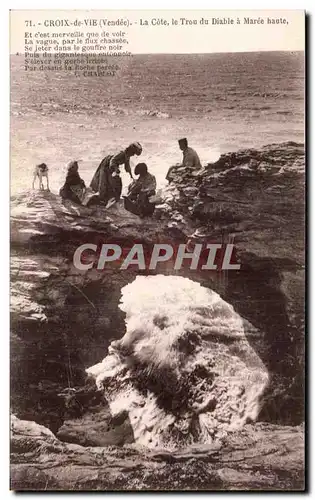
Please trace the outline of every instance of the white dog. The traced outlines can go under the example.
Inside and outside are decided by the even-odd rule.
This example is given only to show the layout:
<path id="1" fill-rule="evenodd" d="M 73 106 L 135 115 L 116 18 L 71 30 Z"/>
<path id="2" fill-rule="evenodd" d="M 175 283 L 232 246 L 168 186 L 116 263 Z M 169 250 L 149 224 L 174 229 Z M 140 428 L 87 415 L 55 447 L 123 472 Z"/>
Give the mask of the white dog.
<path id="1" fill-rule="evenodd" d="M 33 182 L 32 187 L 34 189 L 35 182 L 37 177 L 39 180 L 39 189 L 44 190 L 43 178 L 45 177 L 46 179 L 47 189 L 49 192 L 49 186 L 48 169 L 47 164 L 43 163 L 36 166 L 34 172 Z"/>

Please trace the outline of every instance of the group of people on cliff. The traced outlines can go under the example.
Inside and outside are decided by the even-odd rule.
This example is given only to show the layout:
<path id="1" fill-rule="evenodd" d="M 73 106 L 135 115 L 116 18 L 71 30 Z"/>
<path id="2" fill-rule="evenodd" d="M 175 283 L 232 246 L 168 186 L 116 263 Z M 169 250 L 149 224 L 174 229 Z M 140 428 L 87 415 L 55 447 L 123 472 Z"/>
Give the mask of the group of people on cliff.
<path id="1" fill-rule="evenodd" d="M 124 165 L 125 170 L 130 176 L 133 181 L 129 184 L 127 194 L 124 198 L 124 205 L 127 210 L 141 217 L 152 216 L 155 208 L 156 182 L 156 178 L 148 170 L 146 163 L 139 163 L 135 166 L 134 174 L 138 179 L 134 179 L 130 164 L 130 158 L 133 156 L 140 156 L 142 152 L 142 145 L 138 142 L 134 142 L 125 149 L 113 155 L 108 155 L 104 157 L 95 172 L 88 189 L 84 181 L 80 176 L 78 162 L 74 161 L 70 162 L 68 166 L 66 179 L 64 184 L 60 191 L 60 196 L 64 199 L 68 199 L 79 204 L 90 206 L 93 204 L 101 204 L 109 208 L 111 205 L 120 200 L 122 192 L 122 181 L 120 175 L 120 167 Z M 179 146 L 183 153 L 183 160 L 181 166 L 189 168 L 200 169 L 201 165 L 198 155 L 192 148 L 188 147 L 188 140 L 186 138 L 178 140 Z M 171 170 L 177 167 L 171 167 L 166 178 L 168 178 Z"/>

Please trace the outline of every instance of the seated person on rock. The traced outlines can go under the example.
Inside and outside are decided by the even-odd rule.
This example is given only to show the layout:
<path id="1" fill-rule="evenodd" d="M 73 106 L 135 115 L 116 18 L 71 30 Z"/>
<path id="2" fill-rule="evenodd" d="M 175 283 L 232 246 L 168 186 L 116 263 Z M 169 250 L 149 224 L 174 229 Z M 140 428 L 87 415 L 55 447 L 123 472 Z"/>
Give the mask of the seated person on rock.
<path id="1" fill-rule="evenodd" d="M 179 147 L 183 154 L 183 159 L 181 165 L 172 166 L 168 171 L 166 177 L 167 181 L 171 181 L 172 174 L 174 174 L 177 169 L 192 169 L 197 171 L 201 169 L 202 167 L 199 157 L 196 151 L 192 148 L 188 146 L 187 138 L 183 138 L 178 140 Z"/>
<path id="2" fill-rule="evenodd" d="M 156 180 L 154 176 L 148 172 L 147 164 L 143 163 L 140 163 L 135 166 L 134 174 L 139 177 L 128 186 L 128 195 L 126 196 L 124 201 L 125 209 L 141 217 L 149 216 L 153 215 L 155 204 L 150 202 L 150 197 L 156 194 Z"/>
<path id="3" fill-rule="evenodd" d="M 183 157 L 182 166 L 186 168 L 193 168 L 197 170 L 201 168 L 202 168 L 202 166 L 198 155 L 196 151 L 192 148 L 188 146 L 188 142 L 186 138 L 181 138 L 178 142 L 180 150 L 183 152 Z"/>
<path id="4" fill-rule="evenodd" d="M 99 193 L 99 199 L 102 204 L 108 205 L 108 203 L 112 204 L 112 202 L 119 201 L 122 190 L 122 183 L 120 175 L 120 166 L 124 164 L 125 171 L 129 173 L 131 178 L 132 178 L 130 163 L 130 158 L 135 155 L 139 156 L 142 152 L 142 147 L 138 142 L 134 142 L 125 149 L 113 155 L 108 155 L 102 160 L 95 173 L 90 184 L 93 191 Z"/>
<path id="5" fill-rule="evenodd" d="M 71 161 L 68 165 L 67 170 L 67 174 L 65 182 L 63 186 L 59 192 L 60 196 L 64 199 L 68 199 L 76 203 L 81 204 L 84 198 L 86 188 L 84 180 L 81 178 L 78 172 L 78 161 Z"/>

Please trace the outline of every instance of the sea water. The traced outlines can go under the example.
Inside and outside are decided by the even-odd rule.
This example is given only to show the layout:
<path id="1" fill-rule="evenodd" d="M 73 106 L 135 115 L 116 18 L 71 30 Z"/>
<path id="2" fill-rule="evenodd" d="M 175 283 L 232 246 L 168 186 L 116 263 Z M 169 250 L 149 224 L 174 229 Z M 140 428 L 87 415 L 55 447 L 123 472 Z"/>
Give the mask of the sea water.
<path id="1" fill-rule="evenodd" d="M 44 162 L 50 167 L 51 189 L 57 193 L 64 180 L 66 163 L 72 160 L 80 160 L 80 174 L 88 184 L 103 156 L 114 153 L 135 140 L 143 145 L 143 155 L 131 159 L 133 167 L 138 161 L 146 162 L 150 170 L 157 178 L 159 186 L 163 186 L 168 167 L 183 160 L 176 140 L 187 136 L 190 145 L 197 151 L 203 164 L 216 160 L 222 153 L 250 147 L 258 148 L 263 145 L 291 140 L 304 142 L 304 52 L 253 52 L 245 53 L 172 55 L 138 55 L 126 58 L 119 62 L 120 68 L 115 77 L 77 77 L 72 73 L 49 71 L 24 72 L 24 56 L 11 56 L 11 193 L 30 188 L 34 164 Z M 123 175 L 124 186 L 129 182 L 129 175 Z"/>

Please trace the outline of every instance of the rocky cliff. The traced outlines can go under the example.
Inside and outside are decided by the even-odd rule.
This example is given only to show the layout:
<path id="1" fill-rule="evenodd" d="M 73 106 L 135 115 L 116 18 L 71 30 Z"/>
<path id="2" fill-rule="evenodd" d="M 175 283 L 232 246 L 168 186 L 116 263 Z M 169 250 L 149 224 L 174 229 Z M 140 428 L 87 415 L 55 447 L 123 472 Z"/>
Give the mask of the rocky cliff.
<path id="1" fill-rule="evenodd" d="M 152 219 L 140 219 L 125 211 L 121 205 L 109 209 L 80 207 L 70 203 L 63 204 L 55 194 L 44 192 L 27 192 L 12 198 L 11 223 L 11 311 L 11 388 L 12 412 L 23 421 L 14 420 L 12 467 L 12 488 L 37 488 L 37 474 L 41 475 L 44 489 L 119 489 L 123 469 L 130 479 L 131 488 L 163 489 L 182 488 L 303 488 L 302 448 L 304 339 L 304 147 L 295 143 L 284 143 L 225 155 L 198 173 L 174 168 L 168 173 L 169 185 Z M 234 242 L 240 271 L 206 273 L 198 270 L 164 268 L 163 274 L 184 276 L 218 293 L 258 334 L 247 336 L 247 341 L 268 372 L 269 381 L 261 397 L 258 423 L 251 424 L 217 444 L 218 450 L 167 453 L 159 455 L 157 460 L 149 452 L 129 447 L 135 440 L 128 410 L 114 416 L 105 395 L 86 374 L 86 368 L 102 360 L 110 343 L 125 334 L 125 313 L 118 307 L 122 288 L 133 281 L 137 275 L 156 274 L 152 271 L 140 271 L 132 267 L 123 271 L 109 267 L 102 270 L 79 271 L 72 264 L 73 253 L 81 243 L 115 242 L 128 250 L 136 241 L 148 248 L 157 241 L 173 243 Z M 134 460 L 141 465 L 142 475 L 122 463 Z M 48 472 L 51 468 L 69 471 L 58 478 Z M 25 427 L 36 429 L 23 441 L 20 435 Z M 154 483 L 152 468 L 159 471 L 162 486 Z M 176 469 L 179 475 L 177 486 L 169 481 Z M 41 431 L 37 424 L 43 425 L 59 436 L 59 440 L 47 430 Z M 64 465 L 78 463 L 75 474 Z M 91 466 L 85 475 L 83 470 L 86 459 Z M 266 449 L 272 441 L 274 445 L 272 453 Z M 212 466 L 213 456 L 219 465 Z"/>

